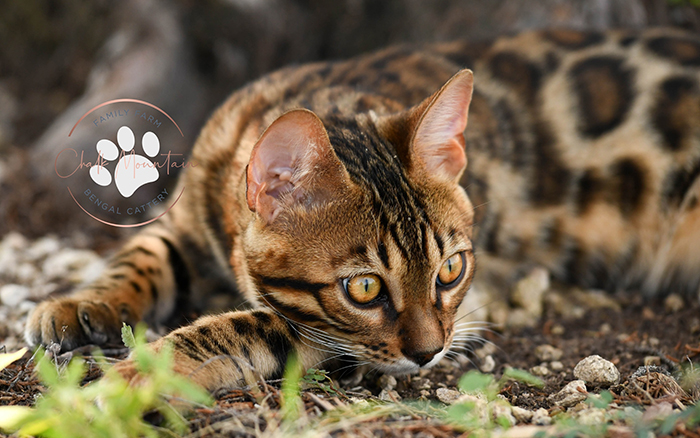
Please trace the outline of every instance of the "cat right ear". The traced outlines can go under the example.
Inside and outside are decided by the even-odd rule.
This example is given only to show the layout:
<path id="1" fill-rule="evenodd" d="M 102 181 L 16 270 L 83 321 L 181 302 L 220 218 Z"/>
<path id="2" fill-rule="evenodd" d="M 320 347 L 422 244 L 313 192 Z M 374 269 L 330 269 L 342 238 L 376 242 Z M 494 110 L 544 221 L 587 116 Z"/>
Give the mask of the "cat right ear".
<path id="1" fill-rule="evenodd" d="M 266 129 L 252 150 L 246 174 L 247 184 L 246 198 L 249 209 L 257 213 L 268 223 L 273 222 L 283 209 L 302 201 L 307 205 L 324 200 L 332 195 L 332 191 L 345 181 L 345 170 L 333 151 L 328 135 L 322 122 L 313 112 L 303 109 L 296 109 L 283 114 Z"/>

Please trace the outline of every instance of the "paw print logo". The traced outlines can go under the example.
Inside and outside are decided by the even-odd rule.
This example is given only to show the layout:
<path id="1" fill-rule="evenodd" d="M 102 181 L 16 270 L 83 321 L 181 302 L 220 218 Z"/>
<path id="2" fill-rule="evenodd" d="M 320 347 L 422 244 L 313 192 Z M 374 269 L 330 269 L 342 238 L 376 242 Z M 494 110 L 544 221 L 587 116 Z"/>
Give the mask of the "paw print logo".
<path id="1" fill-rule="evenodd" d="M 96 184 L 104 187 L 110 185 L 113 179 L 117 189 L 123 197 L 130 198 L 138 189 L 144 185 L 158 180 L 160 175 L 156 166 L 149 158 L 134 152 L 135 138 L 133 131 L 128 126 L 122 126 L 117 133 L 117 140 L 118 146 L 108 139 L 102 139 L 97 142 L 96 149 L 103 161 L 114 161 L 121 156 L 114 171 L 114 179 L 108 169 L 101 165 L 92 166 L 89 172 L 92 179 Z M 160 151 L 160 141 L 155 133 L 148 131 L 143 136 L 141 141 L 143 152 L 150 158 L 156 157 Z"/>

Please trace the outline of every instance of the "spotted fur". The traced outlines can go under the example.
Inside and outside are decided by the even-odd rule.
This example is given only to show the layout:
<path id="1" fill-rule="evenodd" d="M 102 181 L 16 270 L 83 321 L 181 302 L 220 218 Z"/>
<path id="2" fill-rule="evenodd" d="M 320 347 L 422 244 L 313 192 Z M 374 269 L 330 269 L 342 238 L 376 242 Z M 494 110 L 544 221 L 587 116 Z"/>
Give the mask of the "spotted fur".
<path id="1" fill-rule="evenodd" d="M 163 321 L 177 308 L 203 304 L 211 291 L 237 293 L 256 309 L 205 317 L 155 342 L 154 349 L 169 341 L 175 348 L 177 369 L 208 388 L 235 384 L 252 376 L 280 376 L 290 351 L 299 351 L 304 366 L 327 366 L 347 360 L 392 372 L 410 372 L 435 363 L 459 340 L 471 336 L 453 322 L 474 274 L 474 253 L 479 257 L 478 281 L 512 280 L 533 265 L 545 266 L 561 282 L 609 290 L 638 289 L 650 296 L 674 291 L 696 295 L 700 284 L 700 209 L 697 201 L 700 190 L 700 39 L 694 35 L 666 28 L 637 32 L 590 33 L 567 30 L 535 31 L 486 43 L 457 42 L 415 47 L 396 47 L 346 61 L 291 67 L 272 74 L 234 93 L 211 118 L 196 143 L 191 157 L 199 166 L 188 169 L 180 183 L 186 193 L 171 213 L 133 238 L 114 258 L 100 280 L 74 295 L 41 304 L 27 323 L 27 340 L 32 344 L 61 343 L 64 349 L 115 341 L 121 321 Z M 461 144 L 462 134 L 433 149 L 416 147 L 423 125 L 454 84 L 467 78 L 464 67 L 475 70 L 476 80 L 464 142 L 469 163 L 466 173 L 454 144 Z M 264 199 L 265 176 L 255 171 L 266 138 L 284 137 L 303 124 L 310 137 L 305 167 L 271 181 L 285 193 Z M 366 274 L 380 276 L 384 293 L 369 305 L 354 304 L 343 291 L 343 279 Z M 435 278 L 442 263 L 453 254 L 464 254 L 465 272 L 453 288 L 440 287 Z M 449 111 L 442 111 L 438 130 L 450 128 Z M 274 131 L 286 120 L 305 120 L 281 132 Z M 132 363 L 119 365 L 126 376 L 134 376 Z M 304 107 L 313 113 L 288 111 Z M 313 149 L 327 140 L 329 148 Z"/>

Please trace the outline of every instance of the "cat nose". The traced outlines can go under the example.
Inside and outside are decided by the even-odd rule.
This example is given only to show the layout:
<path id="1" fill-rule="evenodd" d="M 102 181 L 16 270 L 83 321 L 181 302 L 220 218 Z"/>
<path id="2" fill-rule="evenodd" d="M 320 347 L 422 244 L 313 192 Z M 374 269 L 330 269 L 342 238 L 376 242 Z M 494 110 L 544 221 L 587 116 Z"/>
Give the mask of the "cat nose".
<path id="1" fill-rule="evenodd" d="M 431 361 L 436 355 L 442 351 L 442 348 L 439 348 L 432 351 L 426 352 L 412 352 L 402 351 L 403 354 L 409 359 L 413 361 L 422 367 Z"/>

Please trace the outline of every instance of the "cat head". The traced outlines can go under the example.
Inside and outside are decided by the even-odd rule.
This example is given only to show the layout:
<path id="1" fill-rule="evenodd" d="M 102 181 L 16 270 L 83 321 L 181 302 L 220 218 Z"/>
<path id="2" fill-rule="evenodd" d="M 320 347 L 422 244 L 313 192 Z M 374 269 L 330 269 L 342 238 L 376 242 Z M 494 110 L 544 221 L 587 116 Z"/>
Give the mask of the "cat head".
<path id="1" fill-rule="evenodd" d="M 246 231 L 244 241 L 248 274 L 262 301 L 297 323 L 299 334 L 308 342 L 338 355 L 350 356 L 390 373 L 412 372 L 435 364 L 449 351 L 454 335 L 454 317 L 474 274 L 474 260 L 471 239 L 472 205 L 458 182 L 467 164 L 463 135 L 474 81 L 471 71 L 461 71 L 425 101 L 401 113 L 380 117 L 370 112 L 350 118 L 335 118 L 324 122 L 311 111 L 300 109 L 285 113 L 269 126 L 253 149 L 247 171 L 247 204 L 256 217 Z"/>

